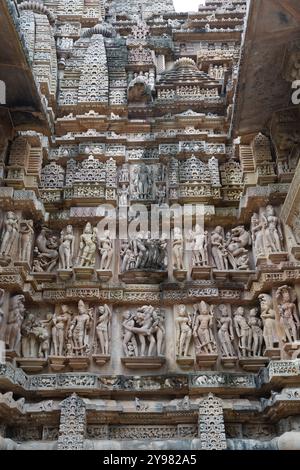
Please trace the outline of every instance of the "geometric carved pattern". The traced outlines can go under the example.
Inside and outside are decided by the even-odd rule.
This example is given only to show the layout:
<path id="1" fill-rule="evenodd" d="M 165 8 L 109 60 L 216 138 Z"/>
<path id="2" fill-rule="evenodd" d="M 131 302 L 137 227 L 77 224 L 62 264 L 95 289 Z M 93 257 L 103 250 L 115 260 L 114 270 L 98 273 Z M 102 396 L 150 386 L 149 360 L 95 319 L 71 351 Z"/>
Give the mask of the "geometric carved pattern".
<path id="1" fill-rule="evenodd" d="M 58 445 L 58 450 L 82 450 L 83 448 L 86 431 L 86 407 L 84 401 L 75 394 L 65 399 L 61 404 L 61 411 L 59 432 Z"/>
<path id="2" fill-rule="evenodd" d="M 223 409 L 221 400 L 217 398 L 211 393 L 200 403 L 198 424 L 199 428 L 199 436 L 201 443 L 201 450 L 223 450 L 227 448 L 224 421 Z"/>

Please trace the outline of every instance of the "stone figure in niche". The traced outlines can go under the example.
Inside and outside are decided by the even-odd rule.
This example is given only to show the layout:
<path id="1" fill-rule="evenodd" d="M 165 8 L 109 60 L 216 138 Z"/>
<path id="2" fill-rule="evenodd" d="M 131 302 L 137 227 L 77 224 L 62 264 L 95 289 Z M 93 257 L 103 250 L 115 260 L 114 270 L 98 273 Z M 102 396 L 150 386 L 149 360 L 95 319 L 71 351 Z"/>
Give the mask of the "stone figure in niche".
<path id="1" fill-rule="evenodd" d="M 289 343 L 299 341 L 299 334 L 300 320 L 296 305 L 295 303 L 296 299 L 296 293 L 290 286 L 285 285 L 277 289 L 276 294 L 279 310 L 280 318 L 280 322 L 283 327 L 284 331 L 284 336 L 283 340 L 289 342 Z"/>
<path id="2" fill-rule="evenodd" d="M 34 330 L 37 339 L 38 347 L 38 357 L 41 358 L 47 359 L 49 355 L 50 351 L 52 335 L 52 314 L 48 314 L 46 320 L 39 320 L 37 325 Z"/>
<path id="3" fill-rule="evenodd" d="M 253 357 L 259 357 L 262 355 L 263 339 L 262 321 L 257 315 L 258 311 L 256 308 L 252 308 L 249 313 L 248 324 L 250 328 L 249 335 L 249 344 L 251 353 Z"/>
<path id="4" fill-rule="evenodd" d="M 218 337 L 220 342 L 221 348 L 221 352 L 223 357 L 232 357 L 236 356 L 233 345 L 234 338 L 233 325 L 231 317 L 227 307 L 225 304 L 219 306 L 220 316 L 217 320 L 218 332 Z"/>
<path id="5" fill-rule="evenodd" d="M 68 225 L 65 230 L 61 231 L 61 243 L 59 247 L 59 256 L 60 268 L 63 269 L 67 270 L 72 268 L 72 261 L 74 254 L 74 245 L 75 237 L 73 233 L 73 229 L 72 225 Z"/>
<path id="6" fill-rule="evenodd" d="M 178 270 L 184 270 L 183 263 L 184 243 L 182 233 L 180 228 L 176 227 L 174 229 L 174 236 L 172 244 L 172 253 L 173 265 L 173 269 Z"/>
<path id="7" fill-rule="evenodd" d="M 148 199 L 152 197 L 152 190 L 153 182 L 151 172 L 144 162 L 134 168 L 133 183 L 133 192 L 138 195 L 138 199 Z"/>
<path id="8" fill-rule="evenodd" d="M 108 270 L 112 267 L 111 266 L 113 255 L 113 245 L 112 241 L 110 237 L 110 232 L 111 231 L 107 230 L 104 233 L 104 237 L 99 239 L 98 240 L 98 245 L 101 258 L 100 265 L 100 270 Z"/>
<path id="9" fill-rule="evenodd" d="M 138 355 L 138 348 L 137 341 L 135 335 L 131 330 L 131 328 L 135 326 L 135 313 L 128 311 L 124 313 L 123 318 L 123 322 L 122 324 L 124 329 L 123 340 L 122 342 L 125 355 L 126 356 L 133 356 L 137 357 Z"/>
<path id="10" fill-rule="evenodd" d="M 164 270 L 166 267 L 167 239 L 162 235 L 161 239 L 152 239 L 150 234 L 138 233 L 136 237 L 132 239 L 128 242 L 124 242 L 121 247 L 120 255 L 121 259 L 121 273 L 131 269 L 141 269 Z"/>
<path id="11" fill-rule="evenodd" d="M 58 250 L 59 243 L 57 238 L 50 230 L 45 227 L 43 227 L 41 231 L 36 240 L 36 246 L 34 252 L 36 258 L 34 264 L 36 267 L 34 270 L 38 272 L 49 272 L 53 271 L 57 264 L 59 255 Z"/>
<path id="12" fill-rule="evenodd" d="M 25 299 L 24 295 L 15 295 L 10 299 L 9 310 L 6 328 L 5 335 L 5 341 L 7 345 L 9 350 L 17 351 L 15 352 L 20 353 L 21 329 L 21 325 L 22 325 L 25 313 L 25 307 L 24 305 Z"/>
<path id="13" fill-rule="evenodd" d="M 112 313 L 108 305 L 105 304 L 104 306 L 99 306 L 96 310 L 96 333 L 97 337 L 96 342 L 96 350 L 99 343 L 99 354 L 104 355 L 109 355 L 110 351 L 111 335 L 111 323 Z"/>
<path id="14" fill-rule="evenodd" d="M 251 223 L 251 232 L 253 244 L 254 251 L 256 256 L 257 257 L 261 256 L 265 254 L 264 243 L 264 236 L 263 229 L 264 227 L 257 213 L 252 214 Z"/>
<path id="15" fill-rule="evenodd" d="M 194 310 L 194 318 L 193 333 L 197 355 L 202 354 L 214 354 L 216 351 L 216 342 L 214 337 L 213 328 L 213 312 L 209 305 L 206 302 L 202 301 L 200 303 L 193 306 Z"/>
<path id="16" fill-rule="evenodd" d="M 239 269 L 241 270 L 249 268 L 248 250 L 245 248 L 251 244 L 251 240 L 250 233 L 245 230 L 244 226 L 238 226 L 231 230 L 231 232 L 228 236 L 228 238 L 226 241 L 225 248 L 227 251 L 227 258 L 232 266 L 233 269 Z"/>
<path id="17" fill-rule="evenodd" d="M 214 230 L 211 235 L 211 248 L 213 261 L 215 266 L 217 270 L 228 270 L 229 265 L 228 262 L 228 253 L 225 246 L 224 231 L 221 226 L 217 226 Z"/>
<path id="18" fill-rule="evenodd" d="M 176 344 L 177 356 L 184 357 L 189 356 L 189 350 L 191 342 L 192 336 L 192 316 L 188 313 L 185 305 L 178 305 L 178 311 L 177 316 L 175 320 L 176 328 Z"/>
<path id="19" fill-rule="evenodd" d="M 261 314 L 261 318 L 263 322 L 263 335 L 267 351 L 268 350 L 277 347 L 278 343 L 278 337 L 276 327 L 276 317 L 275 312 L 273 306 L 273 301 L 271 296 L 267 294 L 260 294 L 258 298 L 259 298 Z"/>
<path id="20" fill-rule="evenodd" d="M 3 306 L 5 293 L 4 289 L 0 289 L 0 330 L 4 319 L 4 313 Z"/>
<path id="21" fill-rule="evenodd" d="M 161 204 L 165 203 L 166 197 L 166 185 L 164 184 L 158 183 L 156 186 L 156 201 L 158 205 L 163 205 Z"/>
<path id="22" fill-rule="evenodd" d="M 124 182 L 119 190 L 119 205 L 121 206 L 125 206 L 125 208 L 128 204 L 129 188 Z"/>
<path id="23" fill-rule="evenodd" d="M 282 252 L 283 235 L 279 218 L 275 216 L 275 212 L 273 206 L 268 205 L 265 210 L 264 214 L 262 216 L 264 227 L 264 237 L 265 247 L 268 253 Z"/>
<path id="24" fill-rule="evenodd" d="M 22 324 L 21 331 L 21 348 L 22 356 L 26 358 L 26 357 L 30 357 L 35 358 L 38 356 L 38 344 L 35 329 L 40 325 L 36 319 L 34 314 L 29 314 L 25 319 Z"/>
<path id="25" fill-rule="evenodd" d="M 152 101 L 152 95 L 151 88 L 149 85 L 149 81 L 148 77 L 143 75 L 143 71 L 131 81 L 128 87 L 128 102 L 137 103 L 146 103 Z"/>
<path id="26" fill-rule="evenodd" d="M 152 319 L 153 321 L 151 330 L 151 334 L 154 335 L 156 342 L 156 353 L 158 356 L 162 356 L 164 352 L 164 346 L 165 338 L 166 334 L 164 324 L 165 319 L 163 314 L 160 309 L 155 309 L 153 313 L 152 314 Z"/>
<path id="27" fill-rule="evenodd" d="M 93 318 L 92 309 L 88 309 L 81 299 L 78 303 L 78 313 L 73 318 L 71 322 L 68 334 L 68 340 L 69 346 L 67 346 L 67 350 L 73 355 L 78 356 L 83 356 L 88 354 L 90 350 L 90 340 L 89 336 L 90 328 Z"/>
<path id="28" fill-rule="evenodd" d="M 34 235 L 33 220 L 28 220 L 24 219 L 20 221 L 19 228 L 19 240 L 18 244 L 19 256 L 20 261 L 25 262 L 30 262 L 31 254 L 33 239 Z"/>
<path id="29" fill-rule="evenodd" d="M 91 223 L 89 221 L 84 228 L 83 233 L 80 237 L 80 246 L 78 258 L 78 265 L 82 267 L 90 267 L 95 265 L 95 260 L 97 244 L 97 229 L 92 227 Z"/>
<path id="30" fill-rule="evenodd" d="M 11 257 L 16 242 L 18 238 L 19 229 L 18 226 L 18 219 L 14 212 L 10 211 L 5 214 L 4 223 L 4 228 L 2 234 L 0 251 L 0 255 L 4 257 Z"/>
<path id="31" fill-rule="evenodd" d="M 52 331 L 53 353 L 56 356 L 63 356 L 65 351 L 66 344 L 68 339 L 68 333 L 71 322 L 72 317 L 72 313 L 68 305 L 62 304 L 60 312 L 56 311 L 53 316 L 52 321 Z"/>
<path id="32" fill-rule="evenodd" d="M 193 266 L 208 266 L 208 232 L 203 230 L 200 225 L 196 224 L 194 231 L 190 231 L 190 240 L 192 243 Z"/>
<path id="33" fill-rule="evenodd" d="M 245 357 L 249 356 L 250 350 L 249 344 L 250 340 L 250 331 L 251 329 L 249 325 L 245 316 L 245 312 L 243 307 L 238 307 L 234 314 L 234 324 L 236 333 L 239 339 L 239 348 L 241 352 L 242 357 Z"/>

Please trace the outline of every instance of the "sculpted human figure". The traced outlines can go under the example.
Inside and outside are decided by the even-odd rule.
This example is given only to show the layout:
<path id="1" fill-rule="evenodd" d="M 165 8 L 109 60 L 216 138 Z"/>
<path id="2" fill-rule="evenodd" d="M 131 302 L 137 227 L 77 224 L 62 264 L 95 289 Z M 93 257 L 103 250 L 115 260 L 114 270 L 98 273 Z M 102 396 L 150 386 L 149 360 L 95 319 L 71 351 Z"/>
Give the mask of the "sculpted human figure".
<path id="1" fill-rule="evenodd" d="M 277 289 L 276 294 L 279 309 L 280 317 L 280 322 L 284 329 L 285 335 L 284 340 L 290 342 L 294 342 L 299 340 L 298 330 L 300 326 L 300 320 L 299 316 L 295 302 L 296 300 L 296 296 L 295 292 L 290 286 L 285 285 Z"/>
<path id="2" fill-rule="evenodd" d="M 218 330 L 218 336 L 221 346 L 222 356 L 227 357 L 233 357 L 236 355 L 233 346 L 234 336 L 232 320 L 226 305 L 220 305 L 219 308 L 221 315 L 217 320 Z"/>
<path id="3" fill-rule="evenodd" d="M 126 241 L 124 241 L 121 246 L 120 254 L 121 260 L 121 271 L 122 273 L 127 271 L 127 270 L 131 268 L 131 263 L 133 260 L 134 264 L 133 269 L 135 266 L 135 258 L 133 250 L 131 248 L 131 244 Z"/>
<path id="4" fill-rule="evenodd" d="M 141 163 L 138 168 L 137 177 L 137 185 L 139 197 L 142 199 L 147 199 L 150 195 L 150 191 L 152 182 L 148 167 L 147 167 L 145 163 Z"/>
<path id="5" fill-rule="evenodd" d="M 164 320 L 164 316 L 160 309 L 155 309 L 153 313 L 152 312 L 153 323 L 151 329 L 151 335 L 155 335 L 156 343 L 157 355 L 159 356 L 163 354 L 164 345 L 165 341 L 165 333 Z"/>
<path id="6" fill-rule="evenodd" d="M 18 219 L 14 212 L 10 211 L 6 213 L 4 220 L 4 228 L 2 234 L 1 244 L 0 251 L 0 255 L 6 257 L 12 255 L 12 250 L 17 239 L 18 235 Z"/>
<path id="7" fill-rule="evenodd" d="M 262 322 L 260 318 L 258 318 L 257 314 L 258 312 L 256 308 L 252 308 L 249 313 L 248 324 L 250 328 L 249 337 L 249 344 L 251 352 L 253 357 L 259 357 L 262 355 L 263 337 Z"/>
<path id="8" fill-rule="evenodd" d="M 224 232 L 222 226 L 217 226 L 211 235 L 211 247 L 214 264 L 218 270 L 228 270 L 228 253 L 225 247 L 225 242 L 223 232 Z"/>
<path id="9" fill-rule="evenodd" d="M 70 326 L 69 333 L 69 338 L 71 339 L 72 351 L 75 355 L 83 355 L 88 352 L 89 348 L 89 334 L 90 326 L 92 319 L 92 313 L 87 308 L 81 299 L 78 303 L 78 314 L 74 316 Z"/>
<path id="10" fill-rule="evenodd" d="M 251 232 L 253 243 L 254 250 L 256 257 L 265 254 L 264 241 L 263 225 L 261 222 L 258 214 L 254 213 L 252 216 L 251 221 Z"/>
<path id="11" fill-rule="evenodd" d="M 55 356 L 63 356 L 67 340 L 67 336 L 72 318 L 72 314 L 68 305 L 63 304 L 61 307 L 61 312 L 55 312 L 53 316 L 52 321 L 53 326 L 52 328 L 52 332 L 53 352 Z"/>
<path id="12" fill-rule="evenodd" d="M 24 219 L 20 221 L 19 232 L 19 239 L 18 243 L 19 257 L 20 261 L 29 262 L 31 257 L 31 253 L 34 233 L 33 224 L 33 220 L 26 220 Z"/>
<path id="13" fill-rule="evenodd" d="M 260 294 L 259 297 L 261 313 L 261 318 L 263 322 L 263 335 L 266 347 L 266 349 L 272 349 L 277 346 L 278 341 L 278 337 L 276 329 L 276 317 L 275 312 L 273 308 L 273 304 L 272 297 L 267 294 Z"/>
<path id="14" fill-rule="evenodd" d="M 235 269 L 248 269 L 249 265 L 248 255 L 248 251 L 246 247 L 251 244 L 251 238 L 249 233 L 245 230 L 244 226 L 239 226 L 231 230 L 231 231 L 226 242 L 225 247 L 228 253 L 228 259 L 234 270 Z"/>
<path id="15" fill-rule="evenodd" d="M 124 330 L 123 341 L 122 341 L 124 352 L 126 356 L 131 356 L 133 355 L 137 357 L 138 355 L 138 347 L 135 335 L 131 330 L 130 328 L 134 327 L 135 323 L 135 316 L 132 312 L 126 311 L 123 316 L 123 320 L 124 320 L 122 324 L 124 328 Z"/>
<path id="16" fill-rule="evenodd" d="M 198 352 L 206 354 L 211 354 L 215 353 L 216 349 L 216 342 L 214 337 L 213 328 L 213 315 L 212 310 L 206 302 L 202 301 L 200 303 L 193 306 L 195 319 L 194 321 L 193 334 Z"/>
<path id="17" fill-rule="evenodd" d="M 264 238 L 266 250 L 270 253 L 279 252 L 283 251 L 282 250 L 283 235 L 279 218 L 275 216 L 275 212 L 273 206 L 269 205 L 265 208 L 265 212 L 262 217 L 264 226 Z"/>
<path id="18" fill-rule="evenodd" d="M 40 325 L 36 319 L 34 314 L 29 314 L 25 319 L 22 324 L 21 331 L 22 340 L 21 341 L 21 351 L 23 357 L 32 357 L 36 358 L 38 355 L 38 344 L 35 329 Z"/>
<path id="19" fill-rule="evenodd" d="M 183 267 L 183 257 L 184 243 L 181 231 L 181 229 L 175 226 L 174 231 L 174 236 L 172 244 L 172 253 L 173 265 L 173 269 L 181 270 L 185 269 Z"/>
<path id="20" fill-rule="evenodd" d="M 37 260 L 41 269 L 44 271 L 51 272 L 55 267 L 57 263 L 59 254 L 58 253 L 58 242 L 55 236 L 51 236 L 51 231 L 44 226 L 41 231 L 36 240 L 36 250 Z"/>
<path id="21" fill-rule="evenodd" d="M 134 318 L 136 326 L 131 326 L 124 322 L 123 324 L 124 328 L 137 335 L 141 346 L 140 351 L 140 356 L 146 356 L 146 347 L 148 342 L 148 356 L 154 356 L 154 349 L 157 343 L 155 334 L 157 325 L 161 322 L 157 323 L 157 318 L 155 321 L 153 315 L 155 309 L 151 306 L 144 306 L 139 308 L 138 308 Z"/>
<path id="22" fill-rule="evenodd" d="M 24 295 L 16 295 L 10 299 L 9 310 L 6 328 L 5 335 L 5 341 L 7 345 L 9 350 L 16 351 L 18 354 L 20 349 L 21 333 L 21 327 L 24 317 L 25 311 L 25 307 L 24 305 L 25 299 Z"/>
<path id="23" fill-rule="evenodd" d="M 97 238 L 96 233 L 96 229 L 93 228 L 90 222 L 88 222 L 85 227 L 83 233 L 80 237 L 80 247 L 78 259 L 79 259 L 79 266 L 84 267 L 84 266 L 89 267 L 95 265 L 95 258 L 97 245 L 96 244 Z"/>
<path id="24" fill-rule="evenodd" d="M 239 349 L 241 350 L 242 356 L 243 357 L 247 357 L 249 354 L 250 349 L 249 345 L 250 335 L 250 328 L 245 317 L 245 312 L 243 307 L 238 307 L 236 311 L 234 313 L 234 324 L 236 333 L 239 339 Z"/>
<path id="25" fill-rule="evenodd" d="M 99 343 L 99 348 L 100 354 L 109 355 L 110 346 L 111 338 L 111 321 L 112 313 L 109 307 L 105 304 L 104 306 L 99 306 L 96 310 L 97 319 L 96 322 L 96 327 L 97 343 Z"/>
<path id="26" fill-rule="evenodd" d="M 177 355 L 180 356 L 185 357 L 189 356 L 189 351 L 192 335 L 192 319 L 186 309 L 186 305 L 179 305 L 177 311 L 178 311 L 177 316 L 175 320 L 176 328 L 176 343 Z"/>
<path id="27" fill-rule="evenodd" d="M 4 318 L 4 312 L 3 308 L 4 298 L 5 293 L 4 289 L 0 289 L 0 330 L 1 332 L 1 328 Z"/>
<path id="28" fill-rule="evenodd" d="M 59 247 L 59 254 L 60 268 L 63 269 L 71 269 L 72 267 L 72 259 L 74 255 L 74 245 L 75 237 L 73 233 L 73 229 L 72 225 L 67 225 L 65 232 L 64 229 L 61 233 L 61 243 Z"/>
<path id="29" fill-rule="evenodd" d="M 199 224 L 197 224 L 194 231 L 190 231 L 190 239 L 192 242 L 193 264 L 195 266 L 208 266 L 208 232 L 203 230 Z"/>
<path id="30" fill-rule="evenodd" d="M 119 190 L 119 205 L 122 206 L 127 206 L 128 204 L 129 187 L 124 183 L 123 183 L 121 188 Z"/>
<path id="31" fill-rule="evenodd" d="M 112 241 L 110 237 L 110 232 L 111 231 L 107 230 L 104 233 L 104 237 L 99 239 L 98 241 L 98 245 L 101 257 L 100 266 L 100 270 L 109 270 L 111 266 L 113 255 L 113 245 Z"/>

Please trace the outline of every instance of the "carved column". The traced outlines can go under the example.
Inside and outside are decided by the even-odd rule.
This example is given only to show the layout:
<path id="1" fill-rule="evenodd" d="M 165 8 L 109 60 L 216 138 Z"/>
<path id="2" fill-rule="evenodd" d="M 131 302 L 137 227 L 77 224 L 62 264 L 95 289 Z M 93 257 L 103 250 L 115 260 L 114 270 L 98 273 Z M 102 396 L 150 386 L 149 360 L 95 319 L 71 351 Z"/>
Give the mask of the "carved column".
<path id="1" fill-rule="evenodd" d="M 213 394 L 209 394 L 208 397 L 201 402 L 199 410 L 198 427 L 198 437 L 200 438 L 201 450 L 223 450 L 227 449 L 222 402 L 222 401 L 214 396 Z"/>
<path id="2" fill-rule="evenodd" d="M 58 450 L 83 450 L 85 436 L 86 434 L 86 407 L 84 401 L 75 394 L 65 399 L 61 404 L 61 411 L 59 432 L 58 445 Z"/>

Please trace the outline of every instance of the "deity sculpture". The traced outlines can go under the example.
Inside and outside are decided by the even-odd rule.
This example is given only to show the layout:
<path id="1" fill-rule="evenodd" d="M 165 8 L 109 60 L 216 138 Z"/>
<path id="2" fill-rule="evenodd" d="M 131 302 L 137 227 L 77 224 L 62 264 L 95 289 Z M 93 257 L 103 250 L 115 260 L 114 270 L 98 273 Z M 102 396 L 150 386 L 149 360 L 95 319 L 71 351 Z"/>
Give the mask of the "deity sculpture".
<path id="1" fill-rule="evenodd" d="M 75 237 L 73 233 L 73 229 L 72 225 L 67 225 L 65 232 L 64 229 L 61 233 L 61 243 L 59 247 L 59 257 L 60 267 L 61 269 L 65 269 L 67 270 L 72 268 L 72 259 L 74 255 L 74 245 Z"/>
<path id="2" fill-rule="evenodd" d="M 34 233 L 33 224 L 33 220 L 21 219 L 19 226 L 19 239 L 18 243 L 19 257 L 20 261 L 26 262 L 30 262 L 32 245 L 33 241 Z"/>
<path id="3" fill-rule="evenodd" d="M 194 317 L 193 334 L 196 347 L 197 354 L 214 354 L 216 351 L 216 342 L 214 337 L 213 328 L 213 312 L 209 305 L 205 302 L 201 300 L 200 304 L 196 304 L 193 306 L 194 310 Z"/>
<path id="4" fill-rule="evenodd" d="M 192 241 L 193 265 L 194 266 L 208 266 L 208 232 L 203 230 L 200 225 L 197 224 L 194 231 L 190 231 L 190 241 Z"/>
<path id="5" fill-rule="evenodd" d="M 165 262 L 167 250 L 167 239 L 162 235 L 161 239 L 156 239 L 152 238 L 150 233 L 145 234 L 140 232 L 133 238 L 129 241 L 124 241 L 121 247 L 120 255 L 121 259 L 121 273 L 131 269 L 141 269 L 164 270 L 166 266 L 166 262 Z"/>
<path id="6" fill-rule="evenodd" d="M 52 331 L 53 353 L 56 356 L 63 356 L 67 340 L 67 337 L 72 317 L 72 314 L 70 310 L 68 305 L 63 304 L 61 307 L 61 312 L 56 311 L 53 316 L 52 321 Z"/>
<path id="7" fill-rule="evenodd" d="M 2 234 L 0 250 L 0 256 L 7 257 L 11 257 L 13 249 L 17 240 L 19 231 L 18 224 L 18 219 L 14 212 L 10 211 L 6 213 L 4 220 L 4 228 Z"/>
<path id="8" fill-rule="evenodd" d="M 189 357 L 189 350 L 192 337 L 192 319 L 191 315 L 187 311 L 185 305 L 178 305 L 178 312 L 177 316 L 175 320 L 176 328 L 176 346 L 177 356 L 185 357 Z"/>
<path id="9" fill-rule="evenodd" d="M 96 317 L 97 315 L 96 324 L 96 336 L 97 334 L 96 343 L 96 350 L 99 342 L 99 353 L 103 355 L 109 355 L 110 350 L 111 336 L 111 323 L 112 313 L 108 305 L 105 304 L 104 306 L 99 306 L 96 310 Z"/>
<path id="10" fill-rule="evenodd" d="M 225 247 L 224 232 L 223 228 L 221 226 L 217 226 L 214 230 L 211 235 L 211 246 L 212 256 L 214 263 L 217 270 L 228 270 L 228 261 L 227 257 L 228 255 L 227 251 Z"/>
<path id="11" fill-rule="evenodd" d="M 150 171 L 148 167 L 147 167 L 145 163 L 142 163 L 134 168 L 133 181 L 133 193 L 137 194 L 138 199 L 142 199 L 146 200 L 152 197 L 152 187 L 153 183 Z"/>
<path id="12" fill-rule="evenodd" d="M 236 333 L 239 339 L 239 348 L 241 352 L 242 357 L 244 358 L 250 355 L 250 348 L 249 344 L 250 340 L 250 333 L 251 329 L 249 325 L 245 316 L 245 312 L 243 307 L 238 307 L 234 314 L 234 324 Z"/>
<path id="13" fill-rule="evenodd" d="M 264 244 L 264 235 L 263 231 L 264 227 L 257 213 L 252 214 L 251 223 L 251 232 L 253 244 L 254 252 L 257 258 L 258 256 L 264 255 L 265 251 Z"/>
<path id="14" fill-rule="evenodd" d="M 73 318 L 71 322 L 68 334 L 68 338 L 69 346 L 67 346 L 68 351 L 73 355 L 83 356 L 89 353 L 90 347 L 90 340 L 89 335 L 91 323 L 93 319 L 92 310 L 87 308 L 83 301 L 81 299 L 78 303 L 78 313 Z"/>
<path id="15" fill-rule="evenodd" d="M 233 345 L 234 337 L 233 326 L 231 317 L 227 309 L 227 306 L 223 304 L 219 306 L 219 309 L 221 314 L 219 318 L 217 318 L 218 332 L 218 337 L 220 342 L 221 348 L 221 352 L 223 357 L 232 357 L 236 356 Z"/>
<path id="16" fill-rule="evenodd" d="M 36 358 L 38 354 L 38 344 L 35 332 L 35 328 L 39 325 L 36 319 L 34 314 L 29 314 L 24 320 L 22 324 L 21 331 L 21 352 L 23 357 L 28 357 Z"/>
<path id="17" fill-rule="evenodd" d="M 41 231 L 36 240 L 35 255 L 36 256 L 35 263 L 39 268 L 35 269 L 37 270 L 49 272 L 53 271 L 57 264 L 59 255 L 58 250 L 58 246 L 59 244 L 57 238 L 50 230 L 45 227 L 43 227 Z"/>
<path id="18" fill-rule="evenodd" d="M 123 323 L 124 333 L 122 342 L 125 355 L 127 356 L 131 356 L 133 355 L 137 357 L 138 355 L 138 348 L 137 341 L 135 335 L 131 330 L 131 328 L 135 326 L 135 313 L 128 311 L 124 313 L 123 318 Z"/>
<path id="19" fill-rule="evenodd" d="M 265 210 L 264 214 L 262 216 L 264 227 L 264 237 L 265 247 L 268 253 L 282 252 L 283 235 L 279 218 L 275 216 L 275 212 L 273 206 L 268 205 Z"/>
<path id="20" fill-rule="evenodd" d="M 80 248 L 78 258 L 78 265 L 82 267 L 90 267 L 95 265 L 95 259 L 97 244 L 96 245 L 97 239 L 97 229 L 92 227 L 91 223 L 89 221 L 84 228 L 83 233 L 80 237 Z"/>
<path id="21" fill-rule="evenodd" d="M 296 293 L 290 286 L 285 285 L 277 289 L 276 294 L 279 309 L 280 317 L 280 322 L 283 327 L 284 331 L 284 336 L 283 340 L 290 342 L 288 343 L 299 341 L 299 334 L 300 320 L 296 305 L 295 303 L 296 299 Z"/>
<path id="22" fill-rule="evenodd" d="M 111 231 L 107 230 L 104 233 L 104 237 L 99 239 L 98 240 L 98 245 L 101 257 L 100 266 L 100 270 L 108 270 L 112 267 L 111 266 L 113 255 L 113 245 L 112 241 L 110 237 L 110 232 Z"/>
<path id="23" fill-rule="evenodd" d="M 262 322 L 260 318 L 258 318 L 257 313 L 258 312 L 256 308 L 252 308 L 249 313 L 248 324 L 250 328 L 249 333 L 249 347 L 253 357 L 260 357 L 262 354 L 263 341 L 263 337 Z"/>
<path id="24" fill-rule="evenodd" d="M 272 349 L 277 346 L 278 342 L 278 337 L 276 329 L 276 317 L 273 305 L 272 297 L 267 294 L 260 294 L 258 298 L 260 302 L 261 318 L 263 322 L 263 335 L 266 347 L 266 349 Z"/>
<path id="25" fill-rule="evenodd" d="M 127 206 L 128 204 L 129 187 L 124 183 L 123 183 L 121 188 L 119 190 L 119 205 L 122 206 Z"/>
<path id="26" fill-rule="evenodd" d="M 173 265 L 173 269 L 179 270 L 183 270 L 184 269 L 183 264 L 183 257 L 184 243 L 182 235 L 181 230 L 179 227 L 175 227 L 174 230 L 174 236 L 172 244 L 172 253 Z"/>
<path id="27" fill-rule="evenodd" d="M 14 351 L 18 353 L 20 352 L 21 330 L 21 326 L 24 318 L 25 311 L 25 307 L 24 305 L 25 299 L 24 295 L 14 295 L 10 300 L 8 316 L 5 334 L 5 341 L 7 345 L 8 349 Z"/>
<path id="28" fill-rule="evenodd" d="M 245 230 L 244 226 L 238 226 L 231 230 L 226 241 L 225 248 L 227 251 L 227 257 L 233 269 L 239 269 L 241 270 L 249 268 L 248 249 L 247 251 L 246 247 L 251 244 L 251 238 L 249 233 Z"/>

